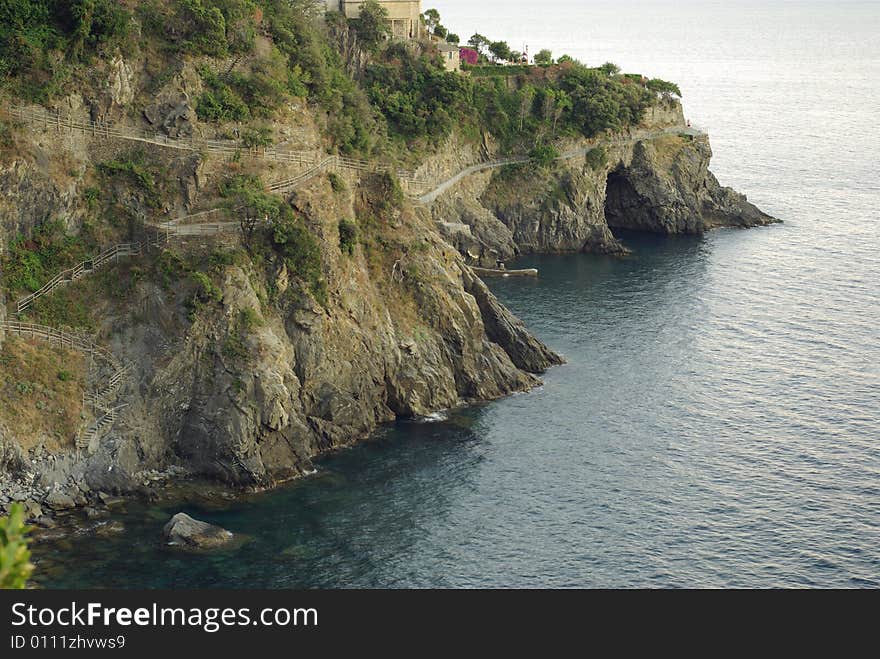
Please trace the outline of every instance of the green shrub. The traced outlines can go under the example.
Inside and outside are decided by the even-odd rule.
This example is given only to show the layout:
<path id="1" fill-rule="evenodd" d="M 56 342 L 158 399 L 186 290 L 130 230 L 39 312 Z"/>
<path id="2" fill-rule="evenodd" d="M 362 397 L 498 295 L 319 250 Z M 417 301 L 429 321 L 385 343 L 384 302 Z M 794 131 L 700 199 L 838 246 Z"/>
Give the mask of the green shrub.
<path id="1" fill-rule="evenodd" d="M 34 568 L 30 561 L 30 554 L 27 535 L 32 528 L 24 524 L 24 507 L 19 503 L 12 503 L 8 517 L 0 517 L 0 589 L 23 589 L 32 573 Z"/>
<path id="2" fill-rule="evenodd" d="M 88 187 L 83 190 L 82 197 L 85 201 L 90 211 L 91 210 L 96 210 L 100 196 L 100 190 L 96 187 Z"/>
<path id="3" fill-rule="evenodd" d="M 51 293 L 43 296 L 36 300 L 26 313 L 33 322 L 55 327 L 67 327 L 91 331 L 96 328 L 95 314 L 95 292 L 92 288 L 93 283 L 84 279 L 55 290 Z"/>
<path id="4" fill-rule="evenodd" d="M 335 172 L 328 172 L 328 178 L 331 188 L 335 192 L 341 192 L 345 190 L 346 186 L 344 179 Z"/>
<path id="5" fill-rule="evenodd" d="M 154 274 L 160 285 L 167 290 L 171 289 L 173 284 L 179 281 L 187 271 L 187 266 L 181 256 L 175 252 L 170 250 L 163 250 L 154 260 Z"/>
<path id="6" fill-rule="evenodd" d="M 312 293 L 321 304 L 326 304 L 326 284 L 323 279 L 321 254 L 318 242 L 306 226 L 302 218 L 295 215 L 290 207 L 285 205 L 278 217 L 273 220 L 270 233 L 272 246 L 283 259 L 291 274 L 308 283 Z"/>
<path id="7" fill-rule="evenodd" d="M 160 184 L 161 169 L 157 164 L 149 162 L 144 151 L 138 149 L 125 156 L 121 156 L 113 160 L 102 162 L 97 165 L 98 172 L 108 177 L 115 177 L 123 179 L 136 186 L 142 193 L 147 204 L 153 208 L 157 208 L 161 205 L 163 196 Z"/>
<path id="8" fill-rule="evenodd" d="M 226 121 L 244 121 L 253 116 L 267 116 L 287 98 L 288 88 L 293 84 L 294 90 L 297 86 L 291 81 L 283 60 L 280 56 L 264 58 L 253 63 L 251 72 L 247 74 L 235 71 L 228 71 L 222 74 L 217 74 L 205 66 L 199 68 L 199 72 L 207 88 L 202 93 L 197 100 L 196 109 L 199 118 L 205 121 L 221 122 Z M 257 138 L 263 137 L 257 128 Z"/>
<path id="9" fill-rule="evenodd" d="M 235 90 L 217 75 L 203 67 L 200 72 L 207 87 L 196 100 L 196 111 L 200 120 L 213 122 L 244 121 L 250 118 L 250 110 L 247 104 Z"/>
<path id="10" fill-rule="evenodd" d="M 0 279 L 4 288 L 13 297 L 24 291 L 34 292 L 61 270 L 71 266 L 87 257 L 92 247 L 80 236 L 67 235 L 63 224 L 58 220 L 45 223 L 36 228 L 30 238 L 20 235 L 13 239 L 6 253 L 0 261 L 3 275 Z"/>
<path id="11" fill-rule="evenodd" d="M 340 247 L 341 251 L 350 255 L 353 254 L 358 241 L 358 225 L 352 221 L 345 219 L 341 219 L 338 224 Z"/>
<path id="12" fill-rule="evenodd" d="M 60 370 L 57 374 L 58 380 L 62 382 L 67 382 L 73 379 L 73 375 L 69 371 L 65 370 Z"/>
<path id="13" fill-rule="evenodd" d="M 0 149 L 5 149 L 10 148 L 13 144 L 12 132 L 9 124 L 4 121 L 0 121 Z"/>
<path id="14" fill-rule="evenodd" d="M 191 272 L 191 278 L 196 285 L 195 300 L 197 302 L 205 303 L 212 302 L 217 303 L 222 300 L 222 292 L 216 284 L 212 280 L 208 274 L 200 271 Z"/>
<path id="15" fill-rule="evenodd" d="M 227 200 L 227 209 L 241 215 L 261 220 L 265 218 L 271 220 L 278 217 L 281 211 L 280 209 L 284 202 L 281 197 L 267 192 L 260 178 L 255 176 L 237 175 L 221 183 L 220 189 L 221 196 Z"/>
<path id="16" fill-rule="evenodd" d="M 70 75 L 70 65 L 88 61 L 98 52 L 113 49 L 125 42 L 130 30 L 131 16 L 127 9 L 115 0 L 71 0 L 67 2 L 52 0 L 3 0 L 0 4 L 0 78 L 9 78 L 14 92 L 33 102 L 44 102 L 61 93 L 63 84 Z"/>
<path id="17" fill-rule="evenodd" d="M 468 116 L 472 111 L 469 101 L 471 94 L 471 83 L 466 77 L 447 71 L 425 55 L 418 57 L 404 44 L 392 44 L 384 53 L 384 61 L 370 65 L 366 71 L 366 85 L 371 102 L 383 113 L 392 132 L 406 138 L 428 137 L 437 140 L 448 135 L 457 122 L 455 118 Z"/>
<path id="18" fill-rule="evenodd" d="M 248 331 L 256 327 L 261 326 L 262 321 L 258 312 L 252 308 L 244 308 L 239 313 L 239 323 L 243 330 Z"/>
<path id="19" fill-rule="evenodd" d="M 242 132 L 241 138 L 244 146 L 248 148 L 256 148 L 270 146 L 273 142 L 272 137 L 271 128 L 267 126 L 248 126 Z"/>
<path id="20" fill-rule="evenodd" d="M 594 171 L 598 171 L 605 167 L 607 163 L 607 154 L 604 147 L 600 146 L 592 149 L 585 154 L 585 158 L 586 162 Z"/>
<path id="21" fill-rule="evenodd" d="M 529 158 L 539 166 L 539 167 L 546 168 L 550 167 L 559 156 L 558 150 L 553 146 L 549 144 L 539 144 L 529 151 Z"/>
<path id="22" fill-rule="evenodd" d="M 647 81 L 646 86 L 651 90 L 660 94 L 667 95 L 675 95 L 681 98 L 681 92 L 679 87 L 677 84 L 656 78 Z"/>
<path id="23" fill-rule="evenodd" d="M 226 21 L 221 9 L 209 0 L 175 0 L 174 28 L 182 37 L 181 42 L 184 48 L 189 52 L 220 57 L 225 56 L 228 52 L 228 44 L 226 36 Z"/>
<path id="24" fill-rule="evenodd" d="M 478 77 L 513 77 L 528 74 L 532 67 L 525 65 L 511 65 L 507 66 L 493 65 L 463 65 L 462 69 L 470 73 L 471 76 Z"/>
<path id="25" fill-rule="evenodd" d="M 259 326 L 260 322 L 259 314 L 253 309 L 249 308 L 240 310 L 234 321 L 229 328 L 221 350 L 224 357 L 233 362 L 241 363 L 247 361 L 250 356 L 250 354 L 245 343 L 245 338 L 249 332 L 255 327 Z"/>

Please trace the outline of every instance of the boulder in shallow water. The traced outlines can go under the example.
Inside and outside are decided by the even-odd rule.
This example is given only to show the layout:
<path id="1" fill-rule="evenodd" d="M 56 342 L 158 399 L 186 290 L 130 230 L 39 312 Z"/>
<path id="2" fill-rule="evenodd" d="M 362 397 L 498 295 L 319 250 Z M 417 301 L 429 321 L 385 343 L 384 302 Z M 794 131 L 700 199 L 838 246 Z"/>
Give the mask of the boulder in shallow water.
<path id="1" fill-rule="evenodd" d="M 164 536 L 169 545 L 194 549 L 208 549 L 221 546 L 231 542 L 234 537 L 232 533 L 221 527 L 197 520 L 184 513 L 176 513 L 163 529 Z"/>
<path id="2" fill-rule="evenodd" d="M 76 507 L 76 503 L 72 497 L 65 493 L 57 490 L 54 490 L 45 497 L 45 503 L 54 510 L 66 510 Z"/>

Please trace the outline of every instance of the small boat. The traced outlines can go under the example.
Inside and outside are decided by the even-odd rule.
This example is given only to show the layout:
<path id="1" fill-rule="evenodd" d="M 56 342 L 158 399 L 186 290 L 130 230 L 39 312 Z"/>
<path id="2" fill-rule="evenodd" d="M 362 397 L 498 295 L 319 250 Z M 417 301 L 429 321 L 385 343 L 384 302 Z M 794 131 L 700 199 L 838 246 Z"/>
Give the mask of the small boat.
<path id="1" fill-rule="evenodd" d="M 489 268 L 484 268 L 472 266 L 472 271 L 476 274 L 482 277 L 538 277 L 538 271 L 536 268 L 514 269 L 509 269 L 501 268 L 497 269 Z"/>

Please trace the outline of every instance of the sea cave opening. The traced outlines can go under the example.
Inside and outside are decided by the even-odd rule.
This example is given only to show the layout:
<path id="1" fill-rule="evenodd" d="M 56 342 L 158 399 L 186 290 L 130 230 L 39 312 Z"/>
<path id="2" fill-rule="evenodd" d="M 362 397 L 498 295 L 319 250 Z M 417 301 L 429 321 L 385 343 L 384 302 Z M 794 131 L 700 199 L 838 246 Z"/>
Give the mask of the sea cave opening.
<path id="1" fill-rule="evenodd" d="M 604 212 L 607 226 L 612 230 L 652 231 L 655 225 L 653 209 L 648 201 L 638 193 L 632 182 L 630 173 L 624 167 L 618 167 L 608 173 L 606 185 Z"/>

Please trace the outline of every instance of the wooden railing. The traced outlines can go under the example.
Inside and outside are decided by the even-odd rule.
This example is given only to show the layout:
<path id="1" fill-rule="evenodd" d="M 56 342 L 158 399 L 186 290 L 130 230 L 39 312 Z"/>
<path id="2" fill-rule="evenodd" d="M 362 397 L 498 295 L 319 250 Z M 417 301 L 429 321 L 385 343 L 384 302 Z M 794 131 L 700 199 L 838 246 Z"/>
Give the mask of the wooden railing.
<path id="1" fill-rule="evenodd" d="M 274 161 L 307 166 L 307 170 L 293 177 L 267 185 L 270 191 L 282 193 L 290 192 L 320 173 L 333 169 L 355 173 L 391 171 L 391 167 L 385 164 L 341 156 L 322 156 L 317 152 L 282 149 L 276 146 L 262 147 L 249 147 L 238 141 L 188 138 L 171 138 L 162 133 L 149 132 L 105 122 L 80 121 L 40 108 L 13 107 L 9 111 L 13 118 L 47 128 L 77 130 L 99 138 L 132 140 L 175 149 L 230 155 L 246 152 L 252 156 Z M 397 177 L 403 185 L 407 194 L 422 201 L 436 199 L 436 191 L 447 186 L 452 179 L 458 180 L 464 172 L 477 171 L 503 166 L 509 159 L 500 159 L 471 166 L 442 180 L 436 175 L 431 180 L 416 176 L 412 171 L 396 170 Z M 685 134 L 698 137 L 707 135 L 705 130 L 694 126 L 674 126 L 662 129 L 639 129 L 628 132 L 605 135 L 588 140 L 587 146 L 560 155 L 558 159 L 571 159 L 600 144 L 618 144 L 645 139 L 663 134 Z"/>
<path id="2" fill-rule="evenodd" d="M 25 337 L 37 338 L 67 348 L 73 349 L 103 359 L 115 367 L 119 366 L 117 360 L 107 349 L 97 345 L 89 338 L 84 335 L 43 325 L 12 320 L 0 321 L 0 328 L 10 333 Z"/>
<path id="3" fill-rule="evenodd" d="M 123 243 L 110 246 L 98 254 L 77 264 L 59 273 L 36 291 L 17 301 L 16 306 L 16 311 L 21 314 L 26 310 L 39 298 L 51 292 L 59 286 L 76 280 L 86 274 L 90 273 L 111 261 L 118 262 L 119 257 L 127 257 L 141 254 L 141 247 L 140 242 L 134 243 Z"/>
<path id="4" fill-rule="evenodd" d="M 394 170 L 386 165 L 334 155 L 327 157 L 302 173 L 290 178 L 269 184 L 267 188 L 270 192 L 285 193 L 290 192 L 320 173 L 327 171 L 346 171 L 354 173 L 374 173 L 395 171 L 397 177 L 411 195 L 430 184 L 428 180 L 417 178 L 412 172 L 400 170 Z"/>
<path id="5" fill-rule="evenodd" d="M 43 325 L 6 320 L 0 322 L 0 329 L 17 336 L 36 338 L 101 359 L 113 370 L 100 387 L 83 394 L 83 405 L 92 408 L 95 421 L 81 429 L 76 438 L 76 447 L 81 448 L 88 447 L 94 438 L 111 427 L 116 418 L 116 411 L 125 405 L 113 407 L 117 392 L 132 368 L 131 364 L 120 365 L 112 354 L 106 349 L 97 345 L 89 338 L 79 334 Z"/>
<path id="6" fill-rule="evenodd" d="M 76 447 L 80 450 L 85 450 L 90 448 L 93 442 L 100 440 L 104 433 L 110 429 L 116 421 L 119 410 L 127 406 L 127 403 L 108 409 L 91 424 L 80 433 L 76 439 Z"/>
<path id="7" fill-rule="evenodd" d="M 138 130 L 128 126 L 118 125 L 109 122 L 81 121 L 39 108 L 14 107 L 9 110 L 10 116 L 21 121 L 48 129 L 63 130 L 72 130 L 89 134 L 97 138 L 108 139 L 118 139 L 141 142 L 174 149 L 232 155 L 245 152 L 264 159 L 287 163 L 305 165 L 314 164 L 320 157 L 314 152 L 283 149 L 274 146 L 268 147 L 249 147 L 239 141 L 231 140 L 200 139 L 190 137 L 172 138 L 162 133 Z"/>
<path id="8" fill-rule="evenodd" d="M 130 140 L 170 148 L 232 156 L 241 153 L 268 160 L 310 167 L 307 171 L 295 177 L 269 186 L 272 191 L 289 191 L 301 183 L 331 167 L 352 172 L 392 171 L 388 165 L 341 156 L 322 157 L 320 153 L 312 151 L 289 150 L 275 146 L 261 147 L 249 147 L 238 141 L 189 138 L 171 138 L 162 133 L 142 131 L 131 127 L 115 125 L 109 122 L 81 121 L 39 108 L 12 107 L 9 111 L 12 118 L 48 129 L 73 130 L 89 134 L 96 138 Z M 408 186 L 428 185 L 427 181 L 418 180 L 411 171 L 397 170 L 398 178 Z"/>

